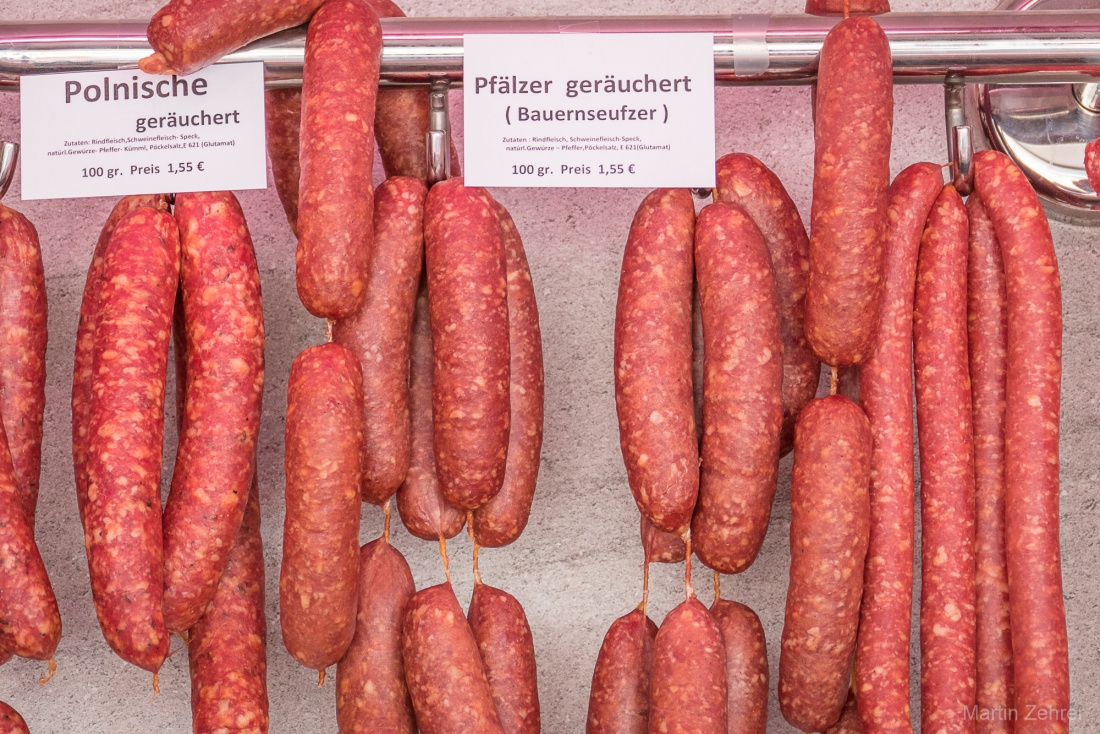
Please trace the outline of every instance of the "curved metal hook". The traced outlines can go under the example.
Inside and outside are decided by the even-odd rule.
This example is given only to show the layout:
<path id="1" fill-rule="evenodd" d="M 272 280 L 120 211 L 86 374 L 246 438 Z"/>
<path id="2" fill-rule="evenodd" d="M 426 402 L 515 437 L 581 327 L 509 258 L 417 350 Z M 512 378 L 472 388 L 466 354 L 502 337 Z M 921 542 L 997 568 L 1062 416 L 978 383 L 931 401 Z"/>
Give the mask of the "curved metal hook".
<path id="1" fill-rule="evenodd" d="M 5 195 L 14 177 L 15 170 L 18 157 L 19 145 L 15 143 L 3 141 L 0 144 L 0 200 Z"/>

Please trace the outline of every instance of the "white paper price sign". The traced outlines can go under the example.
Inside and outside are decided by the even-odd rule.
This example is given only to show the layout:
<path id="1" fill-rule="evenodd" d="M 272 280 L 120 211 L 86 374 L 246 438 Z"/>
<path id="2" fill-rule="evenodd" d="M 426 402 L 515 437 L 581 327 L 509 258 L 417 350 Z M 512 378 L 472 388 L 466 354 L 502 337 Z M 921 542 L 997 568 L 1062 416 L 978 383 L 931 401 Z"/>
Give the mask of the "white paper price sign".
<path id="1" fill-rule="evenodd" d="M 595 34 L 467 35 L 464 39 L 464 175 L 469 185 L 531 187 L 714 187 L 715 177 L 713 34 Z"/>
<path id="2" fill-rule="evenodd" d="M 23 76 L 21 80 L 22 199 L 44 199 L 126 195 L 130 194 L 266 188 L 263 63 L 215 65 L 187 77 L 148 75 L 138 70 Z"/>

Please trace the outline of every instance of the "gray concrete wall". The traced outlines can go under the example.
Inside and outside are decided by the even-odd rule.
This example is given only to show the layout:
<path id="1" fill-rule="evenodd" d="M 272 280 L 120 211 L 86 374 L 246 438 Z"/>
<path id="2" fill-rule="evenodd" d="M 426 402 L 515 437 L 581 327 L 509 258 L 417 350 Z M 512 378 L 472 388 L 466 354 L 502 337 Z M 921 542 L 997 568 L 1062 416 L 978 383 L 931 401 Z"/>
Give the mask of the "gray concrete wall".
<path id="1" fill-rule="evenodd" d="M 637 605 L 642 588 L 637 522 L 619 450 L 612 377 L 612 337 L 619 264 L 631 217 L 644 192 L 626 189 L 504 189 L 493 192 L 511 209 L 528 247 L 542 322 L 546 370 L 546 419 L 542 469 L 530 525 L 521 539 L 509 548 L 482 552 L 484 580 L 512 592 L 525 606 L 536 642 L 544 729 L 553 734 L 583 731 L 591 672 L 603 634 L 613 619 Z M 50 335 L 44 464 L 37 536 L 61 606 L 65 631 L 57 656 L 59 671 L 46 687 L 37 685 L 46 665 L 16 660 L 0 668 L 0 697 L 22 711 L 35 734 L 180 734 L 191 731 L 186 654 L 172 656 L 161 671 L 161 696 L 152 696 L 150 676 L 111 654 L 99 631 L 92 604 L 71 469 L 69 401 L 75 333 L 82 287 L 92 248 L 112 199 L 21 202 L 18 177 L 5 203 L 27 214 L 40 232 L 48 282 Z M 1100 732 L 1100 641 L 1093 608 L 1100 592 L 1097 492 L 1100 465 L 1095 436 L 1100 423 L 1100 253 L 1098 230 L 1054 224 L 1065 292 L 1062 528 L 1076 732 Z M 258 251 L 263 281 L 267 335 L 267 378 L 259 456 L 267 567 L 269 678 L 272 732 L 336 732 L 333 681 L 317 688 L 315 674 L 290 659 L 280 640 L 277 599 L 283 511 L 283 424 L 287 376 L 294 355 L 324 338 L 324 325 L 300 307 L 294 288 L 294 242 L 273 189 L 240 193 Z M 808 89 L 802 88 L 718 89 L 718 152 L 751 152 L 777 171 L 805 216 L 809 214 L 812 169 L 812 132 Z M 593 0 L 548 0 L 537 7 L 515 0 L 408 0 L 411 15 L 637 14 L 799 11 L 802 0 L 748 0 L 736 5 L 710 0 Z M 787 576 L 790 458 L 783 461 L 771 527 L 759 560 L 745 575 L 724 578 L 723 593 L 757 610 L 767 631 L 773 673 L 777 668 Z M 915 161 L 946 161 L 940 88 L 897 87 L 893 172 Z M 158 0 L 8 0 L 0 5 L 0 20 L 143 19 L 156 10 Z M 440 582 L 444 576 L 436 545 L 411 538 L 397 522 L 395 543 L 409 560 L 419 587 Z M 682 596 L 681 567 L 654 568 L 650 612 L 658 623 Z M 451 544 L 453 577 L 460 600 L 468 600 L 471 587 L 470 544 L 462 538 Z M 895 10 L 986 8 L 979 0 L 896 0 Z M 18 97 L 0 94 L 0 137 L 19 139 Z M 361 537 L 367 541 L 380 533 L 381 513 L 365 506 Z M 791 732 L 775 706 L 773 681 L 770 731 Z M 709 573 L 696 576 L 700 597 L 710 602 Z M 174 431 L 169 431 L 165 446 L 175 447 Z"/>

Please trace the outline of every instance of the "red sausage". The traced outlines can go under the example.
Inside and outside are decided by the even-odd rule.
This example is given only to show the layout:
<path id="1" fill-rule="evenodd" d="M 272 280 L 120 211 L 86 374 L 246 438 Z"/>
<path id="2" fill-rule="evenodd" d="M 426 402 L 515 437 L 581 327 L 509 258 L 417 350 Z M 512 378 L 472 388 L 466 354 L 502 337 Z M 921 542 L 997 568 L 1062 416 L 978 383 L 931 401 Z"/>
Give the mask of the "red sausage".
<path id="1" fill-rule="evenodd" d="M 427 296 L 422 294 L 417 298 L 412 337 L 409 397 L 411 443 L 410 464 L 404 481 L 397 493 L 397 506 L 402 521 L 411 534 L 425 540 L 454 537 L 465 524 L 465 513 L 447 501 L 443 495 L 436 469 L 434 446 L 432 408 L 432 341 Z"/>
<path id="2" fill-rule="evenodd" d="M 323 0 L 181 0 L 171 0 L 152 17 L 146 34 L 155 53 L 140 60 L 139 67 L 147 73 L 162 73 L 189 74 L 246 45 L 252 41 L 284 29 L 305 23 L 322 4 Z"/>
<path id="3" fill-rule="evenodd" d="M 872 440 L 868 421 L 861 409 L 845 397 L 831 396 L 813 401 L 801 412 L 796 428 L 791 493 L 792 518 L 790 532 L 791 564 L 781 648 L 778 695 L 782 715 L 792 726 L 803 731 L 821 731 L 839 720 L 849 688 L 851 664 L 855 647 L 864 564 L 868 538 L 869 514 L 868 490 Z"/>
<path id="4" fill-rule="evenodd" d="M 406 605 L 415 592 L 413 577 L 405 558 L 384 537 L 361 546 L 359 576 L 359 598 L 355 636 L 345 655 L 338 664 L 336 689 L 337 719 L 340 734 L 416 734 L 417 728 L 406 682 L 402 651 L 402 627 Z"/>
<path id="5" fill-rule="evenodd" d="M 47 306 L 44 274 L 37 232 L 31 223 L 19 213 L 0 204 L 0 366 L 0 413 L 8 440 L 17 485 L 25 514 L 33 529 L 39 486 L 45 393 L 45 362 L 47 339 Z"/>
<path id="6" fill-rule="evenodd" d="M 910 732 L 910 648 L 913 584 L 914 504 L 913 401 L 912 363 L 913 311 L 918 253 L 925 222 L 943 183 L 940 166 L 920 162 L 901 172 L 890 187 L 884 258 L 884 294 L 873 352 L 860 367 L 859 400 L 869 420 L 872 437 L 870 500 L 870 528 L 854 674 L 863 726 L 869 734 Z"/>
<path id="7" fill-rule="evenodd" d="M 648 731 L 652 734 L 676 733 L 727 734 L 727 690 L 725 649 L 720 629 L 710 612 L 695 597 L 680 604 L 669 613 L 657 633 L 654 643 L 650 678 L 649 719 Z"/>
<path id="8" fill-rule="evenodd" d="M 320 671 L 337 662 L 349 647 L 355 631 L 358 581 L 363 392 L 361 372 L 356 356 L 340 344 L 331 343 L 307 348 L 294 361 L 289 379 L 286 424 L 286 511 L 280 585 L 281 626 L 286 649 L 302 664 Z"/>
<path id="9" fill-rule="evenodd" d="M 683 538 L 679 535 L 661 530 L 652 524 L 643 514 L 641 520 L 641 538 L 646 562 L 671 563 L 683 562 L 686 557 L 686 546 Z"/>
<path id="10" fill-rule="evenodd" d="M 52 658 L 61 636 L 61 621 L 54 592 L 35 541 L 33 528 L 23 508 L 23 497 L 16 480 L 6 435 L 0 423 L 0 528 L 3 556 L 0 560 L 0 647 L 23 657 L 44 660 Z"/>
<path id="11" fill-rule="evenodd" d="M 1007 303 L 1004 264 L 992 222 L 979 197 L 973 193 L 966 202 L 969 221 L 968 278 L 968 341 L 973 417 L 976 514 L 975 564 L 976 568 L 977 701 L 978 711 L 990 713 L 977 721 L 977 731 L 982 734 L 1014 730 L 1015 721 L 993 716 L 1008 711 L 1013 707 L 1012 647 L 1010 623 L 1010 604 L 1005 554 L 1005 427 L 1004 423 L 1007 345 Z"/>
<path id="12" fill-rule="evenodd" d="M 635 214 L 623 258 L 616 311 L 615 340 L 615 386 L 621 448 L 632 493 L 642 513 L 657 527 L 668 532 L 680 532 L 689 524 L 699 488 L 699 455 L 694 416 L 692 381 L 692 335 L 693 247 L 695 211 L 691 193 L 685 189 L 659 189 L 648 194 Z"/>
<path id="13" fill-rule="evenodd" d="M 179 237 L 176 222 L 167 212 L 142 207 L 126 215 L 115 228 L 105 251 L 93 342 L 91 401 L 88 417 L 87 486 L 84 527 L 92 590 L 101 629 L 110 647 L 124 659 L 155 674 L 168 653 L 169 639 L 162 612 L 164 580 L 160 487 L 168 349 L 180 264 Z"/>
<path id="14" fill-rule="evenodd" d="M 297 289 L 302 303 L 312 315 L 332 319 L 346 318 L 355 312 L 365 296 L 373 239 L 373 193 L 374 119 L 382 41 L 378 18 L 366 4 L 353 0 L 329 0 L 312 19 L 307 36 L 303 74 L 297 262 Z"/>
<path id="15" fill-rule="evenodd" d="M 29 734 L 29 730 L 24 719 L 14 708 L 0 700 L 0 734 Z"/>
<path id="16" fill-rule="evenodd" d="M 265 92 L 265 113 L 267 150 L 270 161 L 274 184 L 292 231 L 297 235 L 298 206 L 300 169 L 299 153 L 302 100 L 302 91 L 298 88 L 269 90 Z"/>
<path id="17" fill-rule="evenodd" d="M 473 531 L 478 543 L 485 547 L 502 547 L 516 540 L 527 525 L 537 481 L 543 436 L 544 386 L 542 345 L 535 294 L 530 271 L 522 242 L 514 222 L 505 208 L 494 200 L 495 209 L 500 222 L 506 257 L 508 290 L 510 427 L 504 478 L 500 492 L 473 514 Z"/>
<path id="18" fill-rule="evenodd" d="M 807 0 L 805 10 L 807 14 L 823 16 L 836 15 L 875 15 L 890 12 L 889 0 L 852 0 L 848 3 L 844 0 Z M 846 4 L 850 6 L 846 9 Z"/>
<path id="19" fill-rule="evenodd" d="M 585 734 L 646 734 L 648 727 L 650 670 L 657 627 L 639 607 L 614 621 L 603 639 L 593 675 Z"/>
<path id="20" fill-rule="evenodd" d="M 815 395 L 819 383 L 820 363 L 807 342 L 805 330 L 805 299 L 809 277 L 809 241 L 802 220 L 794 203 L 776 175 L 757 159 L 749 155 L 736 153 L 724 156 L 717 161 L 717 201 L 728 201 L 739 205 L 758 227 L 768 248 L 777 287 L 781 339 L 783 347 L 783 384 L 782 388 L 783 422 L 780 455 L 786 455 L 793 446 L 793 432 L 798 413 Z"/>
<path id="21" fill-rule="evenodd" d="M 402 648 L 408 686 L 421 734 L 504 734 L 498 715 L 474 634 L 449 584 L 445 583 L 418 591 L 408 603 L 403 628 Z"/>
<path id="22" fill-rule="evenodd" d="M 764 630 L 755 612 L 745 605 L 717 598 L 710 610 L 721 632 L 725 650 L 727 681 L 727 714 L 729 734 L 765 734 L 767 726 L 768 694 L 768 659 Z"/>
<path id="23" fill-rule="evenodd" d="M 476 509 L 498 493 L 504 478 L 510 426 L 508 309 L 505 247 L 492 200 L 483 189 L 463 186 L 462 179 L 452 179 L 434 186 L 428 195 L 425 222 L 426 265 L 433 350 L 433 415 L 436 465 L 443 493 L 451 503 L 465 510 Z"/>
<path id="24" fill-rule="evenodd" d="M 815 137 L 814 188 L 811 218 L 810 272 L 806 303 L 806 331 L 810 344 L 821 360 L 835 367 L 860 363 L 870 354 L 882 291 L 882 250 L 886 218 L 892 114 L 892 65 L 888 40 L 876 22 L 868 17 L 850 17 L 837 23 L 826 36 L 819 61 Z"/>
<path id="25" fill-rule="evenodd" d="M 1067 632 L 1062 588 L 1059 537 L 1058 435 L 1060 402 L 1062 321 L 1060 279 L 1052 239 L 1042 206 L 1023 174 L 1003 155 L 984 150 L 975 156 L 976 190 L 989 213 L 1001 245 L 1006 277 L 1008 350 L 1005 416 L 1005 531 L 1014 667 L 1016 734 L 1046 733 L 1059 734 L 1068 731 L 1070 710 Z"/>
<path id="26" fill-rule="evenodd" d="M 232 192 L 178 193 L 175 202 L 175 215 L 180 231 L 182 259 L 180 275 L 186 348 L 184 421 L 172 482 L 163 518 L 165 589 L 163 603 L 165 622 L 170 631 L 183 631 L 193 626 L 213 597 L 243 517 L 252 479 L 264 381 L 264 329 L 260 279 L 252 242 L 240 205 Z"/>
<path id="27" fill-rule="evenodd" d="M 11 660 L 13 653 L 4 649 L 0 649 L 0 666 Z"/>
<path id="28" fill-rule="evenodd" d="M 152 195 L 126 196 L 116 204 L 103 228 L 92 256 L 84 289 L 77 332 L 71 405 L 72 423 L 72 448 L 78 507 L 82 521 L 87 501 L 87 465 L 88 423 L 91 404 L 92 364 L 94 341 L 95 318 L 99 308 L 99 296 L 103 281 L 103 262 L 110 236 L 121 219 L 137 208 L 146 207 L 167 210 L 165 197 Z"/>
<path id="29" fill-rule="evenodd" d="M 360 307 L 351 317 L 335 322 L 332 331 L 334 341 L 344 345 L 356 355 L 362 368 L 364 388 L 363 501 L 382 505 L 393 495 L 404 480 L 409 467 L 410 447 L 410 424 L 408 398 L 409 356 L 413 317 L 423 258 L 423 216 L 427 188 L 422 180 L 402 177 L 388 179 L 378 187 L 375 198 L 374 243 L 366 294 Z"/>
<path id="30" fill-rule="evenodd" d="M 197 734 L 228 732 L 246 734 L 267 734 L 269 722 L 268 708 L 263 544 L 260 532 L 260 506 L 258 483 L 253 479 L 244 516 L 213 598 L 200 619 L 192 629 L 188 649 L 191 684 L 193 728 Z"/>
<path id="31" fill-rule="evenodd" d="M 921 560 L 922 582 L 920 613 L 921 657 L 921 717 L 923 731 L 974 732 L 974 719 L 967 714 L 975 704 L 975 591 L 974 536 L 975 515 L 970 386 L 967 350 L 967 251 L 968 225 L 964 203 L 951 185 L 945 187 L 932 208 L 920 247 L 914 317 L 914 352 L 921 475 Z"/>
<path id="32" fill-rule="evenodd" d="M 696 225 L 695 257 L 704 333 L 704 379 L 702 461 L 699 500 L 692 522 L 693 549 L 704 564 L 723 573 L 738 573 L 751 566 L 764 540 L 776 488 L 780 435 L 783 420 L 782 391 L 783 365 L 777 290 L 768 249 L 758 228 L 737 204 L 717 202 L 703 209 Z"/>
<path id="33" fill-rule="evenodd" d="M 1100 138 L 1087 144 L 1085 150 L 1085 166 L 1086 174 L 1090 184 L 1096 192 L 1100 192 Z"/>
<path id="34" fill-rule="evenodd" d="M 538 734 L 541 730 L 541 720 L 538 696 L 535 652 L 530 628 L 524 610 L 517 599 L 504 591 L 475 581 L 468 618 L 478 646 L 493 699 L 503 730 L 507 734 Z"/>
<path id="35" fill-rule="evenodd" d="M 863 734 L 864 730 L 861 720 L 857 705 L 857 698 L 853 693 L 849 692 L 847 700 L 845 704 L 840 718 L 836 723 L 825 730 L 824 734 Z"/>

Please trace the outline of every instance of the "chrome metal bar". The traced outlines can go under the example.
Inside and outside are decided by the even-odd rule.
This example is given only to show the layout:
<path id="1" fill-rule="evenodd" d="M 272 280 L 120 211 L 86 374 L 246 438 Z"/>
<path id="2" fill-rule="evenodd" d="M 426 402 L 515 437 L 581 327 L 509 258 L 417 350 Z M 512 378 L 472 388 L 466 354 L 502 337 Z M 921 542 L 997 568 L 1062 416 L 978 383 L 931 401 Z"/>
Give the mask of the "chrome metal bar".
<path id="1" fill-rule="evenodd" d="M 621 33 L 698 32 L 713 33 L 717 83 L 732 85 L 810 84 L 815 80 L 817 56 L 825 35 L 836 19 L 794 14 L 764 16 L 687 16 L 545 17 L 482 19 L 450 18 L 398 18 L 382 20 L 385 42 L 382 66 L 383 84 L 428 84 L 434 79 L 447 79 L 454 86 L 462 84 L 463 34 L 484 33 Z M 890 39 L 896 83 L 941 84 L 949 73 L 967 82 L 1027 83 L 1088 82 L 1100 79 L 1100 10 L 1046 11 L 1010 12 L 892 13 L 876 17 Z M 0 89 L 17 90 L 19 75 L 132 68 L 148 52 L 143 21 L 89 23 L 0 23 Z M 305 29 L 295 28 L 266 38 L 224 58 L 223 62 L 264 61 L 269 87 L 300 85 Z M 739 76 L 736 72 L 737 53 L 757 53 L 762 40 L 767 48 L 767 69 Z"/>

